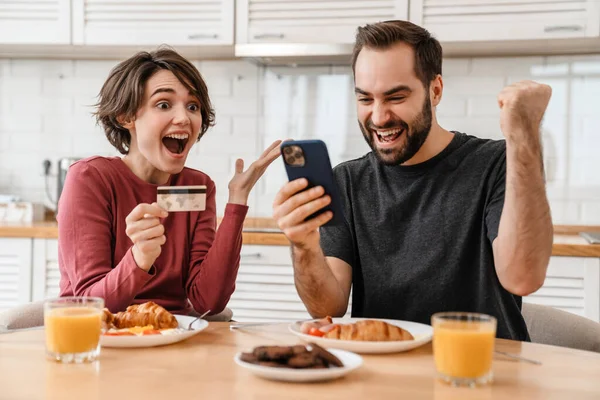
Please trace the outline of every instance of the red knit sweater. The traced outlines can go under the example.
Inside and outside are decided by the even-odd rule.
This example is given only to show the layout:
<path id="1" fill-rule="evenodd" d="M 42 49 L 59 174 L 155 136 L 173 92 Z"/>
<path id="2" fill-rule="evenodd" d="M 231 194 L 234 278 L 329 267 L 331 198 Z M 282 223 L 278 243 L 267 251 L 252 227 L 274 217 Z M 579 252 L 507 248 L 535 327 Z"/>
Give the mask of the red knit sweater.
<path id="1" fill-rule="evenodd" d="M 210 309 L 212 314 L 223 311 L 233 292 L 239 264 L 242 241 L 242 226 L 249 207 L 227 203 L 222 221 L 217 232 L 216 223 L 215 184 L 207 175 L 199 171 L 186 168 L 179 174 L 171 176 L 166 185 L 207 185 L 206 210 L 197 212 L 172 212 L 164 220 L 166 242 L 150 273 L 137 267 L 131 251 L 132 243 L 125 233 L 127 215 L 140 203 L 156 202 L 157 186 L 139 179 L 118 157 L 92 157 L 75 163 L 69 170 L 58 208 L 60 288 L 60 296 L 95 296 L 104 298 L 106 306 L 113 312 L 122 311 L 129 305 L 153 301 L 174 313 L 188 314 L 192 306 L 198 314 Z"/>

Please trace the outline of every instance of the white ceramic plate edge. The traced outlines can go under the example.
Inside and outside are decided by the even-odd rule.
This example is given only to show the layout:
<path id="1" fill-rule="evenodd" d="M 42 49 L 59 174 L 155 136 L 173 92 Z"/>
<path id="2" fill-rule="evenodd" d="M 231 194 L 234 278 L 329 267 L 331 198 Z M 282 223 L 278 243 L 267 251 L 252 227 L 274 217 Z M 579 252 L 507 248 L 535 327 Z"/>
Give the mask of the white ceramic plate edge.
<path id="1" fill-rule="evenodd" d="M 324 347 L 329 347 L 341 349 L 362 354 L 380 354 L 402 352 L 411 350 L 421 346 L 431 341 L 433 336 L 433 328 L 428 325 L 410 321 L 373 318 L 333 318 L 333 323 L 350 323 L 362 320 L 376 320 L 383 321 L 408 330 L 415 338 L 414 340 L 400 341 L 381 341 L 377 342 L 359 341 L 353 341 L 323 338 L 303 333 L 299 331 L 302 322 L 294 322 L 288 325 L 288 330 L 306 342 L 313 342 Z M 426 333 L 412 333 L 410 326 L 427 331 Z M 297 326 L 297 330 L 293 328 Z"/>
<path id="2" fill-rule="evenodd" d="M 101 347 L 112 348 L 130 348 L 153 347 L 171 344 L 183 341 L 201 332 L 209 326 L 208 320 L 197 320 L 193 325 L 193 330 L 175 334 L 167 335 L 128 336 L 107 336 L 101 335 L 100 341 Z M 196 317 L 179 315 L 175 315 L 180 327 L 187 329 L 188 324 Z"/>

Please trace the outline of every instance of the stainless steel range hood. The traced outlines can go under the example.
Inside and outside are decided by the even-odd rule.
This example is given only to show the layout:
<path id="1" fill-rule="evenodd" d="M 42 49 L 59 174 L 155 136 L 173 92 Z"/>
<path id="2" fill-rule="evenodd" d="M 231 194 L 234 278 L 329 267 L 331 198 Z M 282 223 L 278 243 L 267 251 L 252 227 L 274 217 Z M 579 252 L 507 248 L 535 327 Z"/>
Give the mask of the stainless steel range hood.
<path id="1" fill-rule="evenodd" d="M 251 44 L 235 44 L 235 56 L 241 58 L 249 59 L 258 63 L 268 65 L 312 65 L 349 64 L 353 47 L 353 44 L 343 44 L 329 43 L 325 44 L 309 43 L 255 43 Z"/>

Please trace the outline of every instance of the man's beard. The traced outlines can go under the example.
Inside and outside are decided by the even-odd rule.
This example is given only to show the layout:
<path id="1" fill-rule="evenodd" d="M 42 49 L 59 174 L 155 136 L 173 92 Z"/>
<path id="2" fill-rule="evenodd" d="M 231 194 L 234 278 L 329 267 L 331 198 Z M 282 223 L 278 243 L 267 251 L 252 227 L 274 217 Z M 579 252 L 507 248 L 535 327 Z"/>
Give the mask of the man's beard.
<path id="1" fill-rule="evenodd" d="M 386 165 L 399 165 L 411 159 L 420 149 L 426 140 L 431 129 L 432 121 L 432 114 L 429 93 L 424 102 L 421 113 L 417 117 L 411 126 L 401 120 L 391 120 L 381 127 L 374 126 L 370 118 L 366 123 L 366 127 L 359 121 L 360 128 L 366 141 L 373 151 L 379 161 Z M 394 128 L 399 128 L 404 130 L 402 135 L 406 135 L 405 143 L 401 148 L 378 149 L 375 143 L 375 129 L 380 129 L 385 130 Z"/>

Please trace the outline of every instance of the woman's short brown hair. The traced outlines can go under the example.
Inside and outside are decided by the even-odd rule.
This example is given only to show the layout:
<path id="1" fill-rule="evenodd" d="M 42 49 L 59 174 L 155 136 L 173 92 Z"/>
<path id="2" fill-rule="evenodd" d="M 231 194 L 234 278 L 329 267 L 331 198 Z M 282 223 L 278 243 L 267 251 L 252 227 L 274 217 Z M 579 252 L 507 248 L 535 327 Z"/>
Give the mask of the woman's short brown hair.
<path id="1" fill-rule="evenodd" d="M 159 70 L 167 70 L 173 73 L 177 78 L 199 101 L 202 121 L 199 140 L 210 126 L 214 126 L 215 114 L 208 93 L 207 87 L 201 75 L 193 64 L 173 50 L 167 47 L 162 47 L 152 52 L 140 52 L 115 66 L 110 73 L 100 92 L 95 115 L 98 123 L 104 128 L 107 139 L 121 154 L 127 154 L 130 148 L 131 138 L 130 132 L 119 123 L 118 118 L 126 120 L 133 120 L 143 101 L 146 82 Z"/>
<path id="2" fill-rule="evenodd" d="M 426 89 L 429 87 L 431 81 L 438 75 L 442 75 L 442 62 L 443 54 L 441 44 L 427 30 L 411 22 L 400 20 L 391 20 L 363 26 L 358 28 L 352 56 L 352 70 L 355 71 L 356 61 L 360 52 L 364 47 L 374 49 L 384 50 L 389 48 L 398 43 L 405 43 L 409 45 L 413 48 L 415 55 L 415 73 Z"/>

